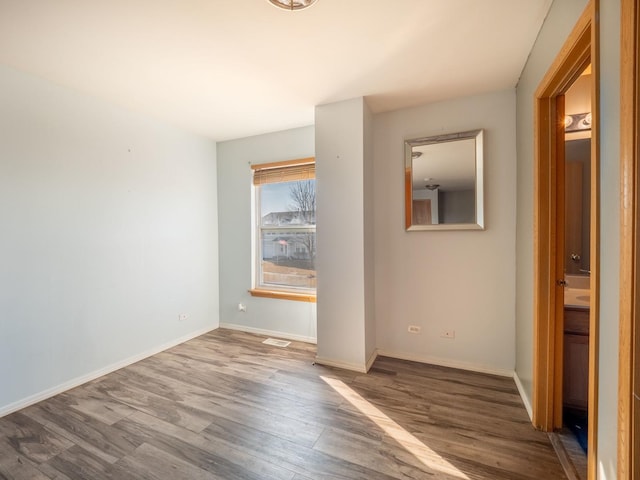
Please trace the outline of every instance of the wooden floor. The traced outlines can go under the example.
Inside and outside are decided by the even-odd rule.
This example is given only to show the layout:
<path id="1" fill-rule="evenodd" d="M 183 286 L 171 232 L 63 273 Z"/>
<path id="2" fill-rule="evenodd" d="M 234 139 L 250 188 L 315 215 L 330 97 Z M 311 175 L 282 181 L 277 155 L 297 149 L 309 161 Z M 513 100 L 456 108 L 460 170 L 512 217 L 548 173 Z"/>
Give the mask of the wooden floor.
<path id="1" fill-rule="evenodd" d="M 550 440 L 569 480 L 588 480 L 588 461 L 587 456 L 575 436 L 567 427 L 549 434 Z"/>
<path id="2" fill-rule="evenodd" d="M 285 349 L 261 344 L 264 337 L 226 330 L 217 330 L 82 386 L 0 419 L 0 479 L 172 479 L 281 479 L 304 480 L 331 479 L 524 479 L 549 480 L 566 478 L 546 434 L 534 431 L 511 379 L 379 357 L 368 375 L 313 365 L 315 346 L 294 342 Z"/>

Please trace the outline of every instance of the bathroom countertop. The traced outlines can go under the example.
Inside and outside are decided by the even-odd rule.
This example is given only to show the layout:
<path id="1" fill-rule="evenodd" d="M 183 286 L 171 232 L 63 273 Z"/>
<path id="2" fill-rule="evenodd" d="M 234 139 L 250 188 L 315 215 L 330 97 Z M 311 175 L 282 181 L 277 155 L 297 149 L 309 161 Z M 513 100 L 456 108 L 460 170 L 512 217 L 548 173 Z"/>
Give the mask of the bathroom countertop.
<path id="1" fill-rule="evenodd" d="M 564 303 L 565 307 L 579 308 L 584 309 L 588 309 L 590 300 L 590 293 L 588 289 L 584 289 L 565 287 L 564 292 Z"/>

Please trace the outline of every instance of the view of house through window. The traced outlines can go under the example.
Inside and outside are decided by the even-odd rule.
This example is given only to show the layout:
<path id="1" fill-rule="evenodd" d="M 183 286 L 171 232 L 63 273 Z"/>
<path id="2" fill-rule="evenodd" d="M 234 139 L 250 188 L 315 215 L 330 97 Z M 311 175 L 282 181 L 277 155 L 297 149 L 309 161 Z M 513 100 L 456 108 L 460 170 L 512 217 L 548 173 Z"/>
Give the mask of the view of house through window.
<path id="1" fill-rule="evenodd" d="M 258 262 L 256 284 L 256 288 L 313 291 L 316 287 L 315 257 L 316 253 L 316 201 L 315 168 L 313 162 L 301 165 L 288 165 L 254 170 L 254 184 L 256 189 L 257 255 Z"/>

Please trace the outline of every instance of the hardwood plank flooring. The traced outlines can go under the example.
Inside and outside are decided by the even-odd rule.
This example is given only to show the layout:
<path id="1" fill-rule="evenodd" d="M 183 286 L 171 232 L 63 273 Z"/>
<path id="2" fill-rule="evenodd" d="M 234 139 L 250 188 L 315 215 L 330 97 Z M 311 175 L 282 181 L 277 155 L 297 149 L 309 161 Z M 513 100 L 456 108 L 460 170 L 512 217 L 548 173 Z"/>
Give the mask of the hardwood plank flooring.
<path id="1" fill-rule="evenodd" d="M 493 480 L 566 479 L 547 434 L 533 430 L 512 379 L 380 357 L 368 375 L 314 365 L 315 346 L 294 341 L 286 349 L 262 344 L 262 336 L 220 329 L 0 419 L 0 479 L 52 480 L 103 479 L 121 480 L 240 479 L 244 480 L 391 479 Z"/>

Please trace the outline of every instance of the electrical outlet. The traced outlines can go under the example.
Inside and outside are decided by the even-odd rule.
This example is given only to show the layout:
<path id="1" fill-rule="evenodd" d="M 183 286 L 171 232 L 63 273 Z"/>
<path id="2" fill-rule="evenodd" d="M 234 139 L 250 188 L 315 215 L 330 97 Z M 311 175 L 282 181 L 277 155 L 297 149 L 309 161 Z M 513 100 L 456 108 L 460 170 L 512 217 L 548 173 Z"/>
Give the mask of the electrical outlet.
<path id="1" fill-rule="evenodd" d="M 246 305 L 239 303 L 238 306 L 238 311 L 241 312 L 246 312 Z"/>
<path id="2" fill-rule="evenodd" d="M 456 338 L 455 337 L 455 331 L 453 330 L 445 330 L 443 331 L 442 331 L 440 336 L 443 338 L 452 339 Z"/>
<path id="3" fill-rule="evenodd" d="M 409 333 L 418 334 L 421 332 L 421 327 L 419 326 L 413 325 L 409 325 L 408 327 L 408 331 Z"/>
<path id="4" fill-rule="evenodd" d="M 182 314 L 180 314 L 178 318 L 179 321 L 184 321 L 188 319 L 188 315 L 184 313 Z"/>

